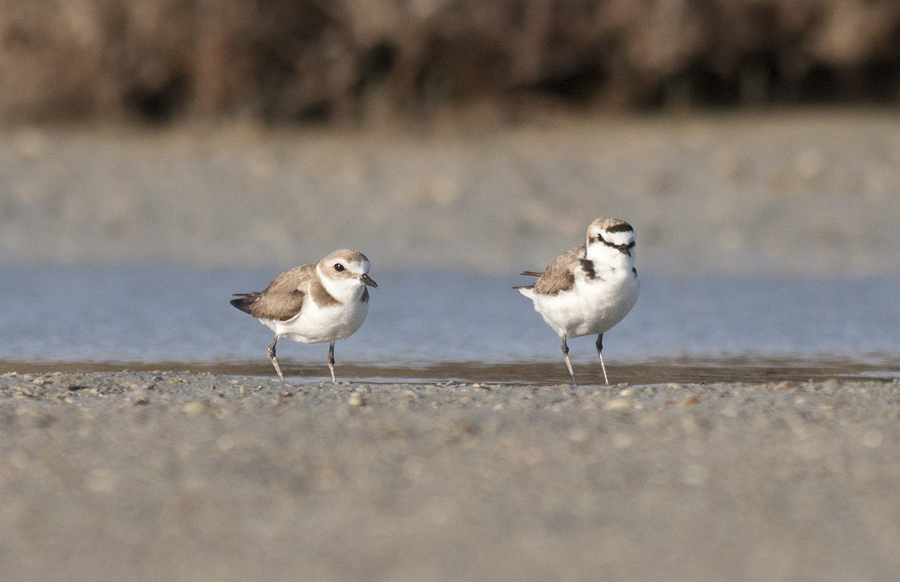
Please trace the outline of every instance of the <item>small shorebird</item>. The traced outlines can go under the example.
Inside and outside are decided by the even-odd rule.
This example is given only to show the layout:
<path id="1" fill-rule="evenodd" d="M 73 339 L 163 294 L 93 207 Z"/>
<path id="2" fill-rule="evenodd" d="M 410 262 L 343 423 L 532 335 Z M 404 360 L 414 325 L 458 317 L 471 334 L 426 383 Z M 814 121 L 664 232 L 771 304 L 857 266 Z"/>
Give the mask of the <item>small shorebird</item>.
<path id="1" fill-rule="evenodd" d="M 568 353 L 567 338 L 598 334 L 596 347 L 600 360 L 605 382 L 609 385 L 602 354 L 602 335 L 623 319 L 636 303 L 640 287 L 634 263 L 635 232 L 631 225 L 623 221 L 607 218 L 597 218 L 587 229 L 587 242 L 557 257 L 542 273 L 527 271 L 522 275 L 538 277 L 534 285 L 514 287 L 533 301 L 535 309 L 549 326 L 562 338 L 562 350 L 573 384 L 577 384 Z"/>
<path id="2" fill-rule="evenodd" d="M 350 336 L 360 328 L 367 315 L 369 296 L 367 286 L 378 287 L 368 274 L 370 263 L 362 253 L 344 249 L 336 251 L 317 262 L 310 263 L 281 273 L 261 292 L 234 294 L 237 298 L 230 301 L 233 306 L 251 315 L 275 332 L 275 338 L 268 347 L 268 355 L 279 377 L 285 381 L 276 357 L 276 342 L 283 337 L 302 343 L 317 343 L 330 342 L 328 364 L 332 380 L 336 384 L 334 369 L 334 349 L 336 341 Z"/>

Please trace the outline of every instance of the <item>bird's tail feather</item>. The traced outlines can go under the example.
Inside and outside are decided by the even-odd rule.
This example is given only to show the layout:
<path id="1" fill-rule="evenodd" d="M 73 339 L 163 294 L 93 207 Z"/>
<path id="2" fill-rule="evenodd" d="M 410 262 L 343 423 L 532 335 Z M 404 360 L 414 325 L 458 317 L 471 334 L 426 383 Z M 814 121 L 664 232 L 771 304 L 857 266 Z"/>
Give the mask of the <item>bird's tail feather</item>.
<path id="1" fill-rule="evenodd" d="M 250 314 L 252 306 L 256 299 L 259 297 L 260 293 L 256 292 L 251 293 L 247 293 L 235 294 L 236 299 L 230 301 L 231 305 L 244 312 Z"/>

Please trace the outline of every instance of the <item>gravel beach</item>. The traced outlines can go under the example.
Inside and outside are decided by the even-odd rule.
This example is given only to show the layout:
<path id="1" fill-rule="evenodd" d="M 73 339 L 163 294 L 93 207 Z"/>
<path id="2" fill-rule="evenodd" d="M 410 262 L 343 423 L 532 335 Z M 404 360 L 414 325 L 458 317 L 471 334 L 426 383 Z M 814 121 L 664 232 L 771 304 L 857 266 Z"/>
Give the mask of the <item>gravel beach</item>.
<path id="1" fill-rule="evenodd" d="M 78 581 L 111 580 L 381 580 L 402 581 L 517 580 L 895 580 L 900 561 L 900 381 L 734 383 L 597 386 L 513 386 L 496 383 L 380 384 L 282 384 L 263 377 L 163 372 L 11 374 L 0 376 L 0 577 L 5 580 Z"/>

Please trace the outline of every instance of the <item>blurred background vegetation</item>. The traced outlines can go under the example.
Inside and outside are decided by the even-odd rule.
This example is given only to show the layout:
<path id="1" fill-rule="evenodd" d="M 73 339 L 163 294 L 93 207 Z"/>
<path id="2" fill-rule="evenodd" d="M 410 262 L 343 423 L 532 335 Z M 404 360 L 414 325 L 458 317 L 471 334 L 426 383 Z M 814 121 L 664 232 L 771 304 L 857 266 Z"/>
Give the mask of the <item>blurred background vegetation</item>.
<path id="1" fill-rule="evenodd" d="M 138 120 L 161 124 L 189 119 L 251 118 L 271 123 L 296 122 L 354 125 L 371 119 L 421 117 L 442 109 L 478 105 L 512 117 L 545 110 L 613 111 L 716 107 L 744 108 L 799 103 L 893 103 L 900 100 L 900 3 L 895 0 L 0 0 L 0 122 L 11 123 L 69 120 Z"/>

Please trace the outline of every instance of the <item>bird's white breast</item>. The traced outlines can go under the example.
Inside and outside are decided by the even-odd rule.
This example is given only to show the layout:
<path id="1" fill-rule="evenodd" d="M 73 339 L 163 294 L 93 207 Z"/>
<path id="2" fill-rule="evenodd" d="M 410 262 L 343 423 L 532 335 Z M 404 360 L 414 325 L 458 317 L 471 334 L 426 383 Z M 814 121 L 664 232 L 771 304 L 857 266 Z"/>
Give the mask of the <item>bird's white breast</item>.
<path id="1" fill-rule="evenodd" d="M 285 321 L 259 320 L 278 335 L 302 343 L 313 343 L 328 342 L 347 338 L 358 330 L 364 322 L 368 312 L 368 302 L 361 299 L 365 287 L 360 284 L 354 295 L 342 294 L 347 301 L 343 303 L 320 306 L 309 298 L 304 303 L 300 313 L 292 319 Z"/>
<path id="2" fill-rule="evenodd" d="M 571 290 L 552 295 L 532 294 L 535 309 L 543 318 L 547 324 L 561 336 L 575 337 L 604 333 L 622 320 L 634 306 L 638 298 L 640 287 L 638 279 L 630 270 L 620 270 L 600 272 L 598 278 L 592 279 L 577 276 L 575 286 Z"/>

